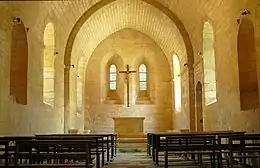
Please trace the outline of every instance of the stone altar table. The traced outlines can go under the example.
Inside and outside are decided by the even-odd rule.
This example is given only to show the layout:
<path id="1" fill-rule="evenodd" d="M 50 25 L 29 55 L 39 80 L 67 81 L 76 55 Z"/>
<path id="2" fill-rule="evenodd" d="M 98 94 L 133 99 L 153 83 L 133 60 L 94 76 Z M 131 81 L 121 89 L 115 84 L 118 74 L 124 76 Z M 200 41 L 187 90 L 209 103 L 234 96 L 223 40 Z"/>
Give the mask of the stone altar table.
<path id="1" fill-rule="evenodd" d="M 113 118 L 114 122 L 114 132 L 117 134 L 142 134 L 144 132 L 143 129 L 143 122 L 145 118 L 146 117 L 115 117 L 117 118 Z"/>

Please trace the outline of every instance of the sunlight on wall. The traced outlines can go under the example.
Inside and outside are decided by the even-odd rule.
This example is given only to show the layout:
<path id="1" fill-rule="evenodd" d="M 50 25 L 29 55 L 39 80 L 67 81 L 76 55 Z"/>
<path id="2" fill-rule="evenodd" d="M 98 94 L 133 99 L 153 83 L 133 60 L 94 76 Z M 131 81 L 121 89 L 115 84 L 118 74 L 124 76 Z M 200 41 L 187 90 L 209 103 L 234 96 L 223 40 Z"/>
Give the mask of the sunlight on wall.
<path id="1" fill-rule="evenodd" d="M 180 68 L 180 63 L 177 55 L 173 55 L 173 60 L 174 76 L 174 88 L 175 110 L 177 112 L 181 112 L 181 85 Z"/>
<path id="2" fill-rule="evenodd" d="M 54 28 L 52 23 L 48 23 L 46 26 L 44 33 L 44 47 L 45 45 L 44 52 L 44 73 L 43 92 L 43 99 L 44 103 L 54 106 L 54 83 L 54 49 L 55 45 L 54 32 Z"/>
<path id="3" fill-rule="evenodd" d="M 205 98 L 206 106 L 214 103 L 217 101 L 216 92 L 216 85 L 215 66 L 215 59 L 214 42 L 214 38 L 213 29 L 210 23 L 206 22 L 204 25 L 203 34 L 203 49 L 204 69 L 204 74 Z"/>

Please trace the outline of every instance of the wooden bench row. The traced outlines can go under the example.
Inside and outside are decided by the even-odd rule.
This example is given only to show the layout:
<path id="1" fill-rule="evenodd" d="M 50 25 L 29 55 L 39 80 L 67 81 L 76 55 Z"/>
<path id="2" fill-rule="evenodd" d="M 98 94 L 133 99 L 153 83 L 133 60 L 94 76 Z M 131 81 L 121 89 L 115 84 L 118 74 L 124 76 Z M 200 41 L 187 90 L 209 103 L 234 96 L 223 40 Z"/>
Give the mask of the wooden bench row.
<path id="1" fill-rule="evenodd" d="M 87 167 L 89 168 L 94 166 L 94 164 L 96 168 L 99 168 L 105 165 L 105 154 L 107 164 L 112 161 L 116 154 L 116 134 L 43 134 L 45 135 L 40 135 L 21 137 L 23 136 L 5 137 L 0 137 L 0 153 L 1 151 L 0 158 L 1 163 L 0 167 Z M 93 162 L 95 159 L 95 165 Z"/>
<path id="2" fill-rule="evenodd" d="M 239 132 L 225 131 L 223 132 L 206 132 L 200 133 L 196 132 L 190 133 L 147 133 L 147 154 L 151 156 L 156 165 L 159 165 L 159 152 L 164 152 L 164 163 L 166 168 L 168 167 L 168 158 L 170 154 L 182 156 L 186 158 L 190 157 L 194 161 L 196 161 L 200 166 L 202 163 L 202 156 L 205 155 L 209 156 L 210 162 L 211 167 L 223 167 L 223 160 L 226 160 L 228 167 L 233 167 L 234 164 L 238 164 L 249 165 L 249 158 L 259 158 L 259 154 L 254 154 L 260 151 L 260 143 L 257 141 L 260 140 L 260 134 L 245 134 L 245 132 Z"/>

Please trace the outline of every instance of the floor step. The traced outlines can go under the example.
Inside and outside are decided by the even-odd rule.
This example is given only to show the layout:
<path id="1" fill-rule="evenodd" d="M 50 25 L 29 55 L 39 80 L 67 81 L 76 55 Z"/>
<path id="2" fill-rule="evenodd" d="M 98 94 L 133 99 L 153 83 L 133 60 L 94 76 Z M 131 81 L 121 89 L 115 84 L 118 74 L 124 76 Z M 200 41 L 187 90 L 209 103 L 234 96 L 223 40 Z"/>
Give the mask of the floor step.
<path id="1" fill-rule="evenodd" d="M 117 138 L 146 138 L 147 135 L 143 133 L 128 134 L 127 133 L 121 134 L 123 133 L 119 134 L 118 133 Z"/>
<path id="2" fill-rule="evenodd" d="M 145 152 L 146 150 L 146 143 L 119 143 L 118 142 L 117 147 L 120 153 L 121 152 Z"/>
<path id="3" fill-rule="evenodd" d="M 117 141 L 119 143 L 146 143 L 147 141 L 147 139 L 145 138 L 118 138 Z"/>

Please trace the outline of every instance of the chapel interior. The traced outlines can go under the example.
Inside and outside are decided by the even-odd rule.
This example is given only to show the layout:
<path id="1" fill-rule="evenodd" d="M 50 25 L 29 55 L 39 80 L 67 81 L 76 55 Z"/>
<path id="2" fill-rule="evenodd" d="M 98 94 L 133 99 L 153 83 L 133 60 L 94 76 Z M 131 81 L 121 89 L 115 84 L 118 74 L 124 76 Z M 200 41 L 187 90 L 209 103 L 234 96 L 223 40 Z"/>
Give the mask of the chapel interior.
<path id="1" fill-rule="evenodd" d="M 260 0 L 91 0 L 39 1 L 0 1 L 0 136 L 28 136 L 36 134 L 60 134 L 75 133 L 79 134 L 104 133 L 117 133 L 119 144 L 121 139 L 122 146 L 129 144 L 136 146 L 147 142 L 146 133 L 157 132 L 195 132 L 238 131 L 255 134 L 260 133 Z"/>

